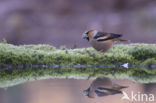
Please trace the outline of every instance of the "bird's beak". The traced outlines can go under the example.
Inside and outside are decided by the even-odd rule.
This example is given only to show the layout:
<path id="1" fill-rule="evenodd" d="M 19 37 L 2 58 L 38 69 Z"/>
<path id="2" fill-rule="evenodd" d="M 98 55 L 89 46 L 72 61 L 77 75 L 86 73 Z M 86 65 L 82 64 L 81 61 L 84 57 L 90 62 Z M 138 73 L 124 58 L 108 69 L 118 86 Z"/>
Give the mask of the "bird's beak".
<path id="1" fill-rule="evenodd" d="M 89 91 L 85 90 L 83 91 L 83 95 L 88 96 L 88 92 Z"/>
<path id="2" fill-rule="evenodd" d="M 90 87 L 89 89 L 88 87 L 88 89 L 83 91 L 83 95 L 88 96 L 89 94 Z"/>
<path id="3" fill-rule="evenodd" d="M 88 35 L 84 33 L 83 35 L 82 33 L 82 38 L 85 39 L 87 39 L 89 42 L 89 38 Z"/>
<path id="4" fill-rule="evenodd" d="M 84 33 L 83 35 L 82 33 L 82 38 L 84 39 L 88 38 L 88 35 Z"/>

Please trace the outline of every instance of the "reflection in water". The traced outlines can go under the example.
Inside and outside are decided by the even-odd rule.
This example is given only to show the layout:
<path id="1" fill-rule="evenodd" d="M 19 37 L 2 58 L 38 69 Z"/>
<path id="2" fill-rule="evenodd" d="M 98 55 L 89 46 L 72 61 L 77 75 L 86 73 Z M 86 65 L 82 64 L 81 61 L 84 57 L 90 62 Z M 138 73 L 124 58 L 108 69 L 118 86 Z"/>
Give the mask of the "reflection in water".
<path id="1" fill-rule="evenodd" d="M 121 65 L 79 65 L 81 64 L 75 65 L 33 65 L 29 65 L 21 66 L 24 68 L 15 68 L 11 66 L 8 66 L 11 68 L 1 68 L 1 65 L 0 68 L 0 86 L 1 88 L 5 87 L 9 87 L 22 83 L 29 81 L 41 79 L 58 78 L 73 78 L 71 77 L 78 79 L 94 77 L 100 76 L 104 76 L 112 78 L 128 78 L 134 80 L 138 82 L 145 83 L 151 83 L 151 82 L 155 83 L 156 81 L 155 68 L 147 68 L 146 66 L 140 65 L 132 65 L 125 63 L 127 64 Z M 17 67 L 18 67 L 18 65 L 14 66 Z"/>
<path id="2" fill-rule="evenodd" d="M 156 96 L 156 83 L 148 83 L 150 84 L 145 84 L 143 85 L 144 93 L 149 94 L 151 93 L 155 95 Z M 155 98 L 156 101 L 156 97 Z"/>
<path id="3" fill-rule="evenodd" d="M 88 97 L 83 95 L 83 90 L 85 90 L 92 82 L 92 80 L 88 80 L 64 79 L 46 79 L 44 80 L 38 80 L 31 82 L 29 82 L 12 87 L 10 87 L 7 89 L 6 90 L 2 89 L 0 91 L 0 103 L 102 103 L 105 101 L 112 103 L 112 102 L 121 103 L 130 103 L 130 101 L 126 100 L 121 100 L 122 94 L 119 94 L 108 96 L 97 98 L 88 98 Z M 127 80 L 119 80 L 113 79 L 112 81 L 123 85 L 130 86 L 126 89 L 123 90 L 129 95 L 131 94 L 131 91 L 138 93 L 136 92 L 144 93 L 144 84 L 142 84 L 134 82 Z M 152 86 L 150 87 L 150 86 L 147 88 L 152 88 Z M 154 88 L 153 86 L 153 91 L 155 92 Z M 138 103 L 143 103 L 141 102 L 135 102 Z M 153 102 L 149 102 L 150 103 L 155 103 Z M 145 102 L 145 103 L 149 103 L 147 102 Z"/>
<path id="4" fill-rule="evenodd" d="M 7 96 L 5 89 L 0 88 L 0 103 L 8 103 L 7 99 L 8 101 Z"/>
<path id="5" fill-rule="evenodd" d="M 155 69 L 150 70 L 149 68 L 142 68 L 142 67 L 138 68 L 133 67 L 133 68 L 125 68 L 123 65 L 115 66 L 114 65 L 75 65 L 75 68 L 69 66 L 60 68 L 60 66 L 52 65 L 55 66 L 55 68 L 49 68 L 47 66 L 44 66 L 45 68 L 38 68 L 38 66 L 36 68 L 23 68 L 22 69 L 13 69 L 14 68 L 0 69 L 0 76 L 2 77 L 0 79 L 1 80 L 0 85 L 2 87 L 10 86 L 7 89 L 0 89 L 0 103 L 103 103 L 103 101 L 111 102 L 117 102 L 117 103 L 129 103 L 132 102 L 127 100 L 121 100 L 122 96 L 123 96 L 119 88 L 119 90 L 114 90 L 114 88 L 113 89 L 108 87 L 108 88 L 103 88 L 101 89 L 101 85 L 100 88 L 98 88 L 98 91 L 96 91 L 96 94 L 99 96 L 101 95 L 101 97 L 98 98 L 89 98 L 87 96 L 84 96 L 83 91 L 87 88 L 95 83 L 91 80 L 80 79 L 92 75 L 92 76 L 103 75 L 115 78 L 113 77 L 122 78 L 122 77 L 125 78 L 125 76 L 129 76 L 131 78 L 133 77 L 134 80 L 143 80 L 143 81 L 149 80 L 150 82 L 156 79 L 152 77 L 155 77 L 155 75 L 153 74 L 153 72 Z M 155 87 L 156 87 L 155 84 L 141 84 L 141 83 L 133 82 L 129 80 L 117 80 L 117 79 L 113 79 L 111 83 L 116 83 L 120 85 L 128 86 L 128 88 L 124 89 L 122 91 L 124 91 L 128 96 L 130 96 L 132 92 L 137 94 L 147 93 L 147 94 L 153 93 L 155 96 L 156 91 Z M 64 76 L 64 79 L 44 79 L 44 80 L 37 80 L 37 79 L 40 79 L 42 77 L 46 78 L 47 75 L 49 75 L 47 78 L 50 78 L 50 76 L 54 78 L 54 77 L 63 77 Z M 112 93 L 117 93 L 115 95 L 103 96 L 102 95 L 107 95 L 104 91 L 108 91 Z M 79 78 L 79 79 L 65 79 L 65 78 L 68 78 L 73 75 L 75 76 L 75 78 Z M 102 90 L 103 93 L 102 94 L 98 94 L 100 90 L 100 93 L 101 93 L 101 90 Z M 106 80 L 108 80 L 110 82 L 109 79 L 104 79 L 104 81 L 106 83 Z M 35 81 L 32 81 L 30 82 L 29 80 L 34 80 L 35 79 Z M 29 82 L 23 83 L 25 81 L 29 81 Z M 133 103 L 135 103 L 136 101 L 133 101 Z M 19 84 L 19 83 L 23 83 L 23 84 Z M 16 86 L 12 86 L 12 85 L 16 85 Z M 90 67 L 93 66 L 93 68 Z M 19 85 L 16 85 L 16 84 L 19 84 Z M 137 103 L 139 103 L 138 100 Z M 85 67 L 87 66 L 88 68 Z M 76 73 L 77 75 L 75 76 Z M 142 101 L 140 103 L 142 103 Z M 150 101 L 149 103 L 151 103 Z M 84 77 L 81 76 L 84 76 Z M 148 103 L 148 102 L 145 102 Z"/>
<path id="6" fill-rule="evenodd" d="M 127 86 L 123 86 L 113 83 L 109 78 L 103 77 L 99 77 L 97 78 L 91 83 L 89 88 L 83 92 L 84 94 L 85 95 L 89 97 L 90 98 L 94 98 L 106 96 L 117 94 L 121 94 L 122 93 L 121 89 L 126 88 L 127 88 Z"/>

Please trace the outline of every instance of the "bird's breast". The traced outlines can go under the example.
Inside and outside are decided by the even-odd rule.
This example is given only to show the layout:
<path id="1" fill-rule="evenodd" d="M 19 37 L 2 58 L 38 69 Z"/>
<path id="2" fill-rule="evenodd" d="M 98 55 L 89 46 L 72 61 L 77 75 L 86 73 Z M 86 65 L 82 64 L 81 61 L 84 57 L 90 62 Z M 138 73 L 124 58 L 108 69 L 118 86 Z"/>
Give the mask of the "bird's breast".
<path id="1" fill-rule="evenodd" d="M 93 39 L 89 41 L 91 42 L 90 43 L 92 47 L 98 51 L 103 51 L 104 52 L 111 48 L 113 44 L 113 41 L 112 40 L 102 41 L 97 41 Z"/>

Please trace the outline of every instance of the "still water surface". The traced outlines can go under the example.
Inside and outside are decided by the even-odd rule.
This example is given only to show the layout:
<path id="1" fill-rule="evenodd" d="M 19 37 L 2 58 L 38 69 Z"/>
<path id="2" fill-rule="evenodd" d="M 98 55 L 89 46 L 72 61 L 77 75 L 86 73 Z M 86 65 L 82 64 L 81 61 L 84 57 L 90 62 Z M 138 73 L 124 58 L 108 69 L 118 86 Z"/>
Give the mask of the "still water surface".
<path id="1" fill-rule="evenodd" d="M 130 86 L 122 91 L 126 92 L 130 97 L 132 92 L 136 94 L 137 96 L 137 101 L 121 100 L 121 99 L 123 95 L 121 94 L 112 95 L 98 98 L 87 98 L 89 97 L 83 95 L 83 90 L 87 89 L 90 85 L 93 79 L 88 79 L 90 80 L 84 79 L 46 79 L 42 80 L 37 80 L 31 81 L 6 88 L 1 88 L 0 91 L 0 103 L 156 103 L 156 83 L 151 83 L 147 84 L 139 83 L 126 79 L 113 79 L 114 82 L 121 85 L 128 86 Z M 138 97 L 142 95 L 140 94 L 147 94 L 149 97 L 149 93 L 150 94 L 154 95 L 155 99 L 154 101 L 146 101 L 146 98 L 144 98 L 144 100 L 139 102 Z"/>

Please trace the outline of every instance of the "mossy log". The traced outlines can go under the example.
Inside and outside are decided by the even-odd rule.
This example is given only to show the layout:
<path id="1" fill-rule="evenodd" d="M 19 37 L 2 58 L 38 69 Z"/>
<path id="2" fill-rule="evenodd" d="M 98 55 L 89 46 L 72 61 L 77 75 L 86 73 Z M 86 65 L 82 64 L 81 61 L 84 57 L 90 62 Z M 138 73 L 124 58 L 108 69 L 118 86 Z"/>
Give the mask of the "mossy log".
<path id="1" fill-rule="evenodd" d="M 150 82 L 156 82 L 156 44 L 122 44 L 114 45 L 108 52 L 104 53 L 99 53 L 92 48 L 84 48 L 72 49 L 68 49 L 64 47 L 57 49 L 55 47 L 48 45 L 21 45 L 17 46 L 5 43 L 0 43 L 0 87 L 6 87 L 25 82 L 30 80 L 48 78 L 76 78 L 80 79 L 83 78 L 87 78 L 90 74 L 94 77 L 101 76 L 105 76 L 113 78 L 130 78 L 139 82 L 147 83 Z M 125 68 L 121 66 L 124 64 L 128 64 L 131 68 Z"/>

